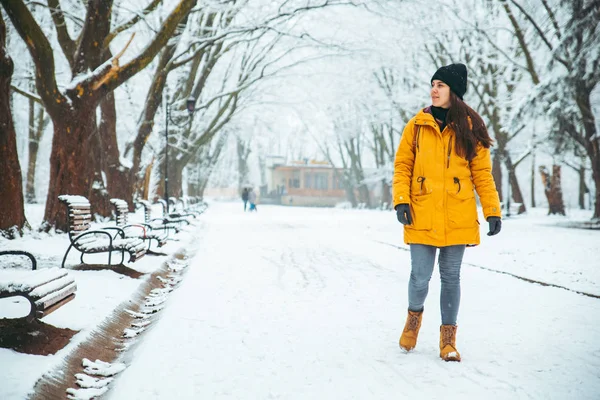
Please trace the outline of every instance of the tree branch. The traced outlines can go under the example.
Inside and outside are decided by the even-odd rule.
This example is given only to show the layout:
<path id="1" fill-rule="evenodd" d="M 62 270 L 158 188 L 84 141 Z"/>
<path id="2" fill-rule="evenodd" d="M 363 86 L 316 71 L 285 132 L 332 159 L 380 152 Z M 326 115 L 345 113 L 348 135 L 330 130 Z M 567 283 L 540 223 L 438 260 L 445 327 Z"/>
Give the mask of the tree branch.
<path id="1" fill-rule="evenodd" d="M 98 66 L 102 61 L 103 48 L 100 47 L 102 40 L 109 34 L 110 25 L 111 11 L 113 0 L 104 0 L 100 1 L 89 1 L 87 4 L 85 23 L 79 37 L 78 43 L 74 54 L 72 71 L 74 76 L 85 72 Z"/>
<path id="2" fill-rule="evenodd" d="M 117 68 L 109 73 L 110 75 L 102 87 L 105 92 L 109 92 L 115 89 L 147 66 L 153 60 L 156 55 L 168 42 L 177 28 L 182 19 L 186 17 L 195 5 L 198 0 L 180 0 L 178 4 L 161 26 L 161 28 L 151 43 L 144 49 L 140 55 L 121 68 Z"/>
<path id="3" fill-rule="evenodd" d="M 532 56 L 530 52 L 522 30 L 511 10 L 506 0 L 500 0 L 507 15 L 513 27 L 515 34 L 526 59 L 527 69 L 532 79 L 533 83 L 537 85 L 540 81 L 539 77 L 536 71 Z"/>
<path id="4" fill-rule="evenodd" d="M 67 99 L 61 94 L 57 86 L 55 75 L 55 67 L 52 48 L 47 38 L 22 0 L 0 0 L 10 19 L 14 27 L 26 44 L 33 60 L 36 66 L 36 82 L 37 90 L 48 112 L 52 115 L 58 115 L 62 109 L 67 103 Z"/>
<path id="5" fill-rule="evenodd" d="M 546 37 L 544 33 L 538 25 L 530 14 L 519 4 L 514 0 L 510 0 L 512 4 L 516 6 L 518 9 L 524 16 L 533 26 L 542 40 L 550 50 L 553 50 L 553 47 Z"/>
<path id="6" fill-rule="evenodd" d="M 555 30 L 557 37 L 560 41 L 562 34 L 561 36 L 560 28 L 558 24 L 555 16 L 552 10 L 547 2 L 547 0 L 541 0 L 542 3 L 545 9 L 548 14 L 551 21 Z"/>
<path id="7" fill-rule="evenodd" d="M 113 31 L 108 34 L 104 40 L 103 44 L 103 48 L 107 49 L 113 39 L 117 36 L 122 32 L 128 29 L 134 25 L 147 15 L 156 9 L 162 2 L 162 0 L 153 0 L 148 6 L 134 16 L 133 18 L 117 27 Z"/>
<path id="8" fill-rule="evenodd" d="M 37 102 L 43 105 L 42 99 L 34 94 L 21 89 L 13 85 L 11 85 L 11 90 L 27 98 Z"/>
<path id="9" fill-rule="evenodd" d="M 533 26 L 536 31 L 537 31 L 539 36 L 549 49 L 553 51 L 553 47 L 542 30 L 530 14 L 526 12 L 523 7 L 514 0 L 510 0 Z M 559 57 L 553 52 L 554 58 L 562 64 L 568 69 L 570 69 L 569 63 L 564 59 Z M 551 10 L 548 11 L 551 12 Z"/>
<path id="10" fill-rule="evenodd" d="M 63 12 L 60 5 L 59 0 L 48 0 L 49 9 L 57 34 L 57 39 L 70 66 L 73 70 L 74 62 L 74 57 L 76 46 L 76 44 L 70 36 L 66 24 Z"/>

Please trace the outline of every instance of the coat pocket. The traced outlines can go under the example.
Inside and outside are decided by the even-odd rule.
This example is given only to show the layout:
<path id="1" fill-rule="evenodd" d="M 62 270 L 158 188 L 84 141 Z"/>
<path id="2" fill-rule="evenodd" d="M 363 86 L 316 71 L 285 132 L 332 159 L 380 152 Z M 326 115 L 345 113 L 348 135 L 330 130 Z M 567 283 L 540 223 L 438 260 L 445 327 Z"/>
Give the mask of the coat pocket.
<path id="1" fill-rule="evenodd" d="M 405 227 L 415 230 L 432 230 L 433 214 L 433 198 L 430 192 L 426 194 L 411 196 L 411 208 L 412 224 Z"/>
<path id="2" fill-rule="evenodd" d="M 470 228 L 478 226 L 478 219 L 475 195 L 473 190 L 463 190 L 457 193 L 448 192 L 447 201 L 447 210 L 448 226 L 451 228 Z"/>

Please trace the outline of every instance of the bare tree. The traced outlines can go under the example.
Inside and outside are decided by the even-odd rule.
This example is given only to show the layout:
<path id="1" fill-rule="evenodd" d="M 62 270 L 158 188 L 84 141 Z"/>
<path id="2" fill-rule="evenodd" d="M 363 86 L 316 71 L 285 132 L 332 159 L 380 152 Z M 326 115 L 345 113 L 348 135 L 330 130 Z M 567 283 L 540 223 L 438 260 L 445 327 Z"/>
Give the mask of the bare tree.
<path id="1" fill-rule="evenodd" d="M 3 172 L 0 176 L 0 197 L 2 204 L 0 211 L 0 235 L 12 238 L 18 234 L 22 234 L 23 229 L 27 224 L 24 211 L 24 205 L 21 170 L 17 154 L 16 135 L 11 112 L 11 97 L 10 84 L 14 68 L 14 64 L 6 49 L 6 28 L 3 17 L 0 11 L 0 168 Z"/>
<path id="2" fill-rule="evenodd" d="M 552 176 L 546 167 L 542 165 L 539 169 L 544 186 L 544 191 L 548 201 L 549 206 L 548 215 L 553 214 L 565 215 L 565 211 L 562 193 L 561 174 L 561 167 L 558 165 L 553 165 Z"/>
<path id="3" fill-rule="evenodd" d="M 221 156 L 221 153 L 229 137 L 229 130 L 223 130 L 220 134 L 218 140 L 214 140 L 200 148 L 196 157 L 195 161 L 188 166 L 189 176 L 191 177 L 188 181 L 188 195 L 203 198 L 205 189 L 214 170 Z"/>
<path id="4" fill-rule="evenodd" d="M 567 161 L 563 161 L 564 164 L 572 169 L 577 173 L 578 177 L 578 202 L 579 208 L 583 210 L 586 209 L 585 198 L 586 194 L 590 194 L 590 190 L 586 182 L 586 171 L 588 170 L 587 163 L 588 158 L 584 155 L 580 155 L 577 164 Z"/>
<path id="5" fill-rule="evenodd" d="M 529 110 L 521 109 L 517 119 L 538 107 L 544 110 L 547 115 L 554 116 L 556 122 L 553 126 L 584 148 L 589 158 L 596 190 L 593 219 L 600 218 L 600 141 L 591 104 L 591 94 L 600 81 L 600 54 L 596 51 L 600 44 L 600 3 L 593 0 L 557 1 L 551 4 L 546 0 L 540 0 L 546 19 L 551 24 L 545 29 L 537 22 L 535 16 L 524 7 L 522 2 L 510 0 L 510 2 L 533 29 L 535 39 L 541 42 L 552 58 L 546 69 L 553 72 L 542 80 L 534 65 L 531 47 L 507 0 L 499 0 L 510 19 L 524 55 L 528 71 L 536 88 L 525 103 L 529 106 Z M 583 125 L 582 131 L 576 128 Z"/>
<path id="6" fill-rule="evenodd" d="M 373 121 L 369 124 L 372 137 L 370 147 L 375 159 L 375 165 L 382 173 L 381 183 L 382 187 L 382 202 L 389 208 L 393 207 L 391 192 L 391 178 L 393 174 L 393 164 L 396 152 L 404 126 L 413 115 L 414 110 L 409 110 L 407 105 L 401 103 L 398 99 L 397 91 L 411 92 L 415 90 L 414 79 L 409 80 L 397 71 L 391 68 L 383 67 L 374 73 L 375 80 L 389 102 L 391 107 L 387 114 L 384 109 L 371 112 Z M 390 117 L 386 118 L 377 117 L 382 114 Z"/>
<path id="7" fill-rule="evenodd" d="M 29 139 L 28 146 L 29 150 L 28 155 L 28 163 L 26 183 L 26 201 L 29 203 L 37 203 L 36 189 L 35 185 L 37 161 L 39 146 L 41 140 L 46 127 L 49 122 L 49 118 L 46 117 L 42 104 L 36 106 L 36 102 L 30 100 L 30 112 Z M 34 114 L 37 107 L 37 116 Z"/>
<path id="8" fill-rule="evenodd" d="M 58 87 L 55 74 L 54 51 L 47 37 L 27 7 L 23 0 L 0 0 L 15 28 L 26 44 L 36 66 L 36 84 L 37 90 L 54 125 L 54 132 L 52 144 L 50 182 L 44 218 L 44 229 L 55 227 L 66 231 L 67 221 L 65 211 L 58 201 L 58 194 L 71 194 L 90 195 L 95 176 L 96 163 L 93 157 L 93 136 L 97 131 L 95 109 L 106 96 L 148 65 L 159 51 L 165 46 L 180 22 L 196 4 L 196 0 L 180 0 L 146 48 L 135 58 L 123 66 L 119 66 L 119 60 L 126 48 L 102 64 L 105 54 L 101 45 L 110 34 L 110 26 L 112 1 L 93 0 L 88 2 L 83 26 L 77 40 L 71 39 L 64 24 L 56 24 L 59 41 L 71 68 L 73 80 L 63 91 Z M 59 8 L 56 0 L 54 9 Z"/>
<path id="9" fill-rule="evenodd" d="M 236 136 L 236 149 L 237 159 L 238 181 L 238 191 L 241 192 L 243 186 L 249 183 L 249 170 L 248 159 L 251 152 L 251 138 L 244 139 L 239 136 Z"/>
<path id="10" fill-rule="evenodd" d="M 355 207 L 362 203 L 366 208 L 371 206 L 368 186 L 366 185 L 363 164 L 366 128 L 361 122 L 362 115 L 358 113 L 356 104 L 348 104 L 329 110 L 333 117 L 334 143 L 330 144 L 325 141 L 316 141 L 328 161 L 335 169 L 336 178 L 340 180 L 346 192 L 347 200 Z"/>

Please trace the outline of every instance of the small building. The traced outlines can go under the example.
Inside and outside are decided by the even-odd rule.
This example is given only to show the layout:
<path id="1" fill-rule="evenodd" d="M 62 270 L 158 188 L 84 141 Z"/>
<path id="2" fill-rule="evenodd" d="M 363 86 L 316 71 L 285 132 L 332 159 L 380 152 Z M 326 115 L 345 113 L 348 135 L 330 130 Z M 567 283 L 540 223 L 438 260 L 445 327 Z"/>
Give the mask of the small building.
<path id="1" fill-rule="evenodd" d="M 343 169 L 335 168 L 327 162 L 306 159 L 286 162 L 283 157 L 272 156 L 267 158 L 267 172 L 268 192 L 266 196 L 261 197 L 261 203 L 267 203 L 298 206 L 333 206 L 346 200 L 346 194 L 342 184 L 341 177 Z"/>

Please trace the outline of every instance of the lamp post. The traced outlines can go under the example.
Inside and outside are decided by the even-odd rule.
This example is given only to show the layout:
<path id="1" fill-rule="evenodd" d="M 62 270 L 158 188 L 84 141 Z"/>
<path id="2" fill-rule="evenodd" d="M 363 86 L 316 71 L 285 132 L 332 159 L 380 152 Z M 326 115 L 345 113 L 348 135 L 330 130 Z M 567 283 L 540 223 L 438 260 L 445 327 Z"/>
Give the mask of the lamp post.
<path id="1" fill-rule="evenodd" d="M 166 94 L 165 97 L 165 154 L 164 177 L 164 198 L 166 203 L 167 211 L 167 215 L 169 212 L 169 204 L 168 181 L 168 145 L 169 147 L 168 139 L 168 135 L 169 119 L 175 125 L 180 126 L 171 120 L 170 109 L 168 94 Z M 194 96 L 190 96 L 186 101 L 186 109 L 188 110 L 188 114 L 190 118 L 193 114 L 195 110 L 195 106 L 196 100 Z"/>

